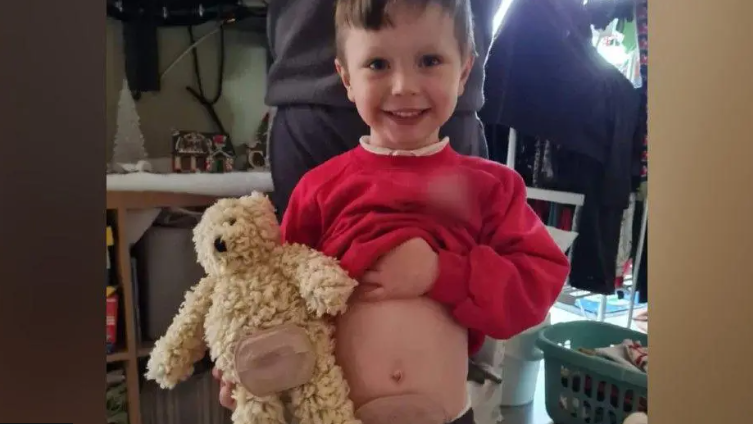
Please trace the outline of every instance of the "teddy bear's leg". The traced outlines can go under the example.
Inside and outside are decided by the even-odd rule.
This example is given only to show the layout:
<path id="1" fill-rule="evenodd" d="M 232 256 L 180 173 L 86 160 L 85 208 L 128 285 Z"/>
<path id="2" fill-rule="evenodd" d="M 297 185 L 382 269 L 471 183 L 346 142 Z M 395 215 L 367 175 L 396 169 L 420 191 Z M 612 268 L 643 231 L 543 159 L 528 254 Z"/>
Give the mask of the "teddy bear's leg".
<path id="1" fill-rule="evenodd" d="M 318 423 L 323 424 L 361 424 L 356 418 L 353 404 L 349 397 L 349 389 L 342 370 L 335 362 L 334 351 L 334 328 L 330 325 L 319 322 L 308 324 L 307 330 L 315 349 L 317 357 L 313 374 L 310 380 L 306 383 L 290 390 L 290 397 L 293 413 L 300 424 Z"/>
<path id="2" fill-rule="evenodd" d="M 261 397 L 256 396 L 250 393 L 241 385 L 237 385 L 232 395 L 236 401 L 236 407 L 232 415 L 232 422 L 235 424 L 286 424 L 284 413 L 285 409 L 281 399 L 276 395 Z"/>

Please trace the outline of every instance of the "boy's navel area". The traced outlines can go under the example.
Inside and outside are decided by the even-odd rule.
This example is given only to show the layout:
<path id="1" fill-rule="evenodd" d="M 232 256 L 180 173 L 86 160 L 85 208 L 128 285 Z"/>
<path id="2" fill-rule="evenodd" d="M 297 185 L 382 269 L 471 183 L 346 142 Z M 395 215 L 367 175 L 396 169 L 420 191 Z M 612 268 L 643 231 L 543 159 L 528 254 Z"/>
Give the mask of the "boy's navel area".
<path id="1" fill-rule="evenodd" d="M 467 351 L 467 331 L 456 324 L 444 307 L 427 298 L 353 304 L 345 315 L 338 318 L 336 340 L 336 355 L 351 388 L 351 397 L 357 409 L 364 407 L 367 414 L 378 405 L 389 400 L 392 408 L 404 407 L 427 409 L 430 404 L 447 414 L 458 413 L 466 403 Z"/>

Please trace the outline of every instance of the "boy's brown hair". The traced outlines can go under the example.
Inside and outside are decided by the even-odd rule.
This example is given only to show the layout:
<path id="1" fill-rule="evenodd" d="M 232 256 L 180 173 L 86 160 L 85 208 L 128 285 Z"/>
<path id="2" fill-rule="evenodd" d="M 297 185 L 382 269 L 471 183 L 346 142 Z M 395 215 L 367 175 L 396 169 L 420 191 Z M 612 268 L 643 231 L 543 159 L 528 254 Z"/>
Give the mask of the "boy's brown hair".
<path id="1" fill-rule="evenodd" d="M 336 0 L 335 20 L 337 51 L 338 58 L 343 61 L 342 48 L 343 43 L 342 36 L 347 28 L 354 28 L 377 31 L 385 27 L 390 27 L 394 25 L 389 15 L 397 8 L 407 6 L 416 10 L 421 11 L 431 4 L 438 5 L 448 14 L 453 17 L 455 33 L 461 52 L 464 56 L 469 55 L 475 55 L 475 49 L 473 25 L 473 19 L 469 0 Z"/>

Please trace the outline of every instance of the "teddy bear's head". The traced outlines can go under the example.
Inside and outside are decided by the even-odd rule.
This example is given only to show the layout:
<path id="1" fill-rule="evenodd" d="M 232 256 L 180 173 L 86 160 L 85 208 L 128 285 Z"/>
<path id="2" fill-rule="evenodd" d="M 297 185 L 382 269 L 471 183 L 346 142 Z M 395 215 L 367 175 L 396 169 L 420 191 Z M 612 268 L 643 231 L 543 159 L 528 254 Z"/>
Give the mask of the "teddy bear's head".
<path id="1" fill-rule="evenodd" d="M 265 195 L 255 192 L 253 194 L 239 198 L 228 198 L 219 200 L 205 211 L 194 231 L 193 239 L 199 262 L 209 275 L 250 267 L 259 261 L 267 260 L 269 253 L 281 243 L 280 230 L 273 205 Z"/>

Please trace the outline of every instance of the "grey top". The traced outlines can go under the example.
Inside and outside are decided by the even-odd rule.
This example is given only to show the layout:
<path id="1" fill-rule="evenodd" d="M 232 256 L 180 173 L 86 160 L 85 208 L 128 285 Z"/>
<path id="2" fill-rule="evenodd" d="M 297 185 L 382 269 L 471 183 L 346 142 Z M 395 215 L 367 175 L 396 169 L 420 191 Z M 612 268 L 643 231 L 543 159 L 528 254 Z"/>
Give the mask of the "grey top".
<path id="1" fill-rule="evenodd" d="M 269 71 L 265 101 L 268 106 L 278 106 L 294 104 L 314 104 L 353 108 L 354 106 L 348 99 L 334 67 L 335 50 L 334 35 L 334 0 L 270 0 L 268 12 L 268 37 L 274 60 Z M 480 110 L 483 102 L 484 67 L 492 39 L 492 20 L 502 0 L 470 0 L 475 22 L 475 39 L 478 56 L 463 95 L 458 101 L 457 112 L 471 112 Z"/>

